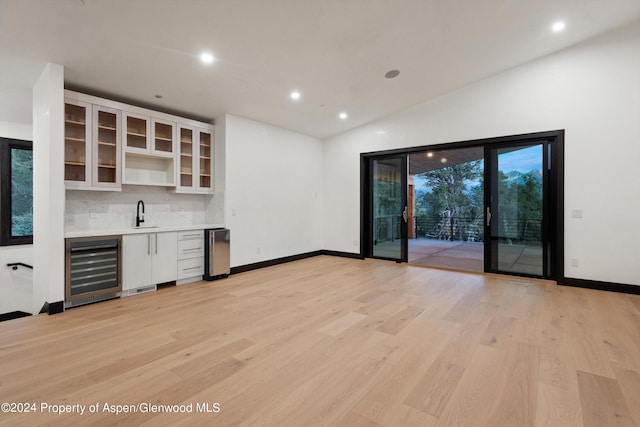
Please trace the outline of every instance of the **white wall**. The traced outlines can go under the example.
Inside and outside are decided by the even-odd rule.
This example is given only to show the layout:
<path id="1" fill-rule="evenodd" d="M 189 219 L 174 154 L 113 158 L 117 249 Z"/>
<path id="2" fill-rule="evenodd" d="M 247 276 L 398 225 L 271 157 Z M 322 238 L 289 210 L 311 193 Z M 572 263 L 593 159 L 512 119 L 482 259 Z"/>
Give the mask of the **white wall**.
<path id="1" fill-rule="evenodd" d="M 36 262 L 34 269 L 33 303 L 31 311 L 37 313 L 45 302 L 59 302 L 64 300 L 64 213 L 65 201 L 64 178 L 64 108 L 63 67 L 52 63 L 48 63 L 35 85 L 33 91 L 33 183 L 34 187 L 33 210 L 34 234 L 33 255 Z"/>
<path id="2" fill-rule="evenodd" d="M 231 231 L 231 266 L 238 266 L 322 249 L 322 142 L 318 139 L 273 126 L 227 114 L 225 123 L 226 169 L 226 222 Z"/>
<path id="3" fill-rule="evenodd" d="M 20 245 L 16 246 L 8 246 L 0 247 L 0 314 L 9 312 L 18 311 L 31 312 L 32 308 L 33 278 L 33 271 L 23 268 L 16 270 L 6 267 L 7 263 L 21 262 L 33 265 L 33 250 L 32 245 Z M 30 123 L 16 123 L 4 121 L 0 121 L 0 137 L 28 140 L 32 141 L 32 128 Z M 28 103 L 31 98 L 30 93 L 28 93 Z"/>
<path id="4" fill-rule="evenodd" d="M 324 146 L 324 227 L 325 249 L 358 252 L 359 240 L 359 154 L 365 152 L 559 129 L 565 129 L 565 273 L 567 277 L 640 285 L 640 22 L 553 55 L 495 76 L 447 95 L 327 140 Z M 583 219 L 569 218 L 572 209 L 583 209 Z M 572 267 L 568 261 L 573 258 L 578 259 L 579 267 Z"/>

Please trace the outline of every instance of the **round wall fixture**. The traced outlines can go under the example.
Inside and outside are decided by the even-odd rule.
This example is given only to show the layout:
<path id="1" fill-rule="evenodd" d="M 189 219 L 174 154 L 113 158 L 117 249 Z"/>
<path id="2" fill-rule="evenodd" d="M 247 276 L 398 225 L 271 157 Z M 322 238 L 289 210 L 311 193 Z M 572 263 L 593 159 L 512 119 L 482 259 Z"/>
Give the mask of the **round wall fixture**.
<path id="1" fill-rule="evenodd" d="M 390 79 L 393 78 L 397 77 L 400 73 L 400 71 L 395 69 L 388 71 L 385 75 L 385 77 Z"/>

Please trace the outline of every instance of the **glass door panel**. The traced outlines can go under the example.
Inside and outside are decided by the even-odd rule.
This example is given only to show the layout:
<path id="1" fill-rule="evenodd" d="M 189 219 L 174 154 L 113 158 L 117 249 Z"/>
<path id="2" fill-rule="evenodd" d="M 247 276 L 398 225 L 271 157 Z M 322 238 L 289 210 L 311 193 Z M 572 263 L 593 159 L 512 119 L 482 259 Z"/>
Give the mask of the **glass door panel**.
<path id="1" fill-rule="evenodd" d="M 125 148 L 141 151 L 150 151 L 149 140 L 150 126 L 148 117 L 138 116 L 125 112 L 123 115 L 125 123 L 124 126 L 126 131 L 124 145 L 125 143 Z"/>
<path id="2" fill-rule="evenodd" d="M 67 184 L 72 183 L 89 185 L 90 181 L 90 134 L 89 105 L 82 103 L 72 103 L 68 100 L 65 104 L 65 180 Z"/>
<path id="3" fill-rule="evenodd" d="M 407 178 L 406 155 L 372 160 L 371 176 L 372 200 L 372 241 L 371 255 L 374 257 L 406 262 L 407 258 Z"/>
<path id="4" fill-rule="evenodd" d="M 488 270 L 494 272 L 511 273 L 543 277 L 547 275 L 547 243 L 544 231 L 545 217 L 544 175 L 546 160 L 544 154 L 545 143 L 489 148 L 490 160 L 489 165 L 490 192 L 486 211 Z"/>
<path id="5" fill-rule="evenodd" d="M 193 166 L 194 144 L 193 145 L 194 137 L 194 133 L 193 129 L 183 127 L 179 127 L 180 165 L 180 169 L 179 186 L 186 188 L 193 188 L 194 184 L 193 174 L 194 174 Z"/>
<path id="6" fill-rule="evenodd" d="M 120 148 L 117 142 L 117 137 L 119 129 L 117 129 L 117 114 L 111 112 L 97 110 L 97 133 L 98 137 L 94 149 L 97 150 L 97 163 L 93 166 L 97 168 L 97 183 L 105 183 L 116 184 L 118 180 L 117 159 L 117 154 Z"/>
<path id="7" fill-rule="evenodd" d="M 212 159 L 212 142 L 211 133 L 203 131 L 199 131 L 199 187 L 202 189 L 208 189 L 212 188 L 211 170 L 212 171 L 211 165 Z"/>
<path id="8" fill-rule="evenodd" d="M 152 151 L 155 153 L 164 154 L 174 154 L 174 123 L 164 122 L 154 119 L 153 122 L 153 147 Z"/>

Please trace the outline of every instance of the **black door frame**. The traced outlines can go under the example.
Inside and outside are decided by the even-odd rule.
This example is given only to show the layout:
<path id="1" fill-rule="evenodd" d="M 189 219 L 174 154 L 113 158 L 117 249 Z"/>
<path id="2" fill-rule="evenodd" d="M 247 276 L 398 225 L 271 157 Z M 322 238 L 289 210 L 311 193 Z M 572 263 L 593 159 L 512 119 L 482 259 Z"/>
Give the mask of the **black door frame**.
<path id="1" fill-rule="evenodd" d="M 361 227 L 361 242 L 363 233 L 366 237 L 367 245 L 363 247 L 361 243 L 361 253 L 364 257 L 395 261 L 398 262 L 408 262 L 408 227 L 406 221 L 400 221 L 401 231 L 401 254 L 400 258 L 392 258 L 377 256 L 373 256 L 373 244 L 374 240 L 373 233 L 373 171 L 372 166 L 374 160 L 381 161 L 386 159 L 399 158 L 403 160 L 401 165 L 401 183 L 405 184 L 400 186 L 405 189 L 402 198 L 402 204 L 406 209 L 407 203 L 407 157 L 407 153 L 399 152 L 394 154 L 372 155 L 367 157 L 364 166 L 367 171 L 364 177 L 364 182 L 366 194 L 365 199 L 366 206 L 364 222 L 365 227 Z M 361 214 L 363 208 L 361 203 Z M 401 216 L 402 212 L 397 213 Z"/>
<path id="2" fill-rule="evenodd" d="M 509 144 L 544 141 L 548 141 L 549 153 L 551 160 L 547 188 L 549 196 L 548 211 L 548 225 L 544 228 L 548 231 L 551 248 L 549 259 L 550 273 L 548 278 L 555 281 L 559 284 L 564 284 L 565 280 L 564 273 L 564 129 L 541 132 L 455 142 L 363 153 L 360 156 L 361 187 L 360 196 L 360 258 L 370 257 L 370 253 L 372 234 L 370 214 L 371 192 L 370 176 L 371 170 L 371 158 L 415 153 L 430 150 L 438 150 L 457 149 L 469 147 L 488 146 L 495 144 Z"/>

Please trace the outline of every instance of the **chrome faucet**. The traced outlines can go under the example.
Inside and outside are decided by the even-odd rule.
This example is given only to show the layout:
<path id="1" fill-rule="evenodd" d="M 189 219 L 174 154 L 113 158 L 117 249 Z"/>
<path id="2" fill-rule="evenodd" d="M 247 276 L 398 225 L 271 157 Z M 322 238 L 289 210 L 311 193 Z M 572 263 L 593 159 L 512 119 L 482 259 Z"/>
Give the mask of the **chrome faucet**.
<path id="1" fill-rule="evenodd" d="M 141 226 L 139 225 L 144 222 L 144 210 L 145 210 L 144 206 L 144 202 L 140 199 L 137 203 L 136 222 L 136 227 L 137 227 Z M 140 213 L 140 207 L 142 204 L 142 216 Z"/>

